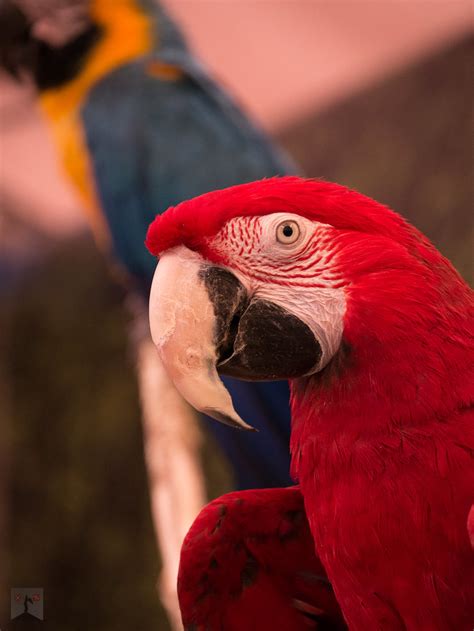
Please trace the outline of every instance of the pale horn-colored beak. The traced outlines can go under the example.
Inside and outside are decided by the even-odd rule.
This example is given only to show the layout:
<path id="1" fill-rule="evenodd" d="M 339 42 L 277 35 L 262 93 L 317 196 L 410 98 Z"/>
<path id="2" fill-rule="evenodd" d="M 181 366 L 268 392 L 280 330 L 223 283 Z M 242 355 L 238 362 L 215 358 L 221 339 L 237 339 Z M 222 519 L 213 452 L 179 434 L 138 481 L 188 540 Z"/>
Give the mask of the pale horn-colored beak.
<path id="1" fill-rule="evenodd" d="M 253 430 L 251 426 L 244 422 L 235 410 L 229 393 L 220 379 L 216 371 L 217 354 L 215 340 L 215 328 L 216 320 L 213 306 L 202 278 L 202 272 L 207 265 L 200 255 L 183 246 L 178 246 L 164 253 L 160 258 L 154 277 L 151 290 L 149 308 L 151 335 L 161 357 L 164 366 L 173 384 L 187 402 L 197 410 L 223 423 L 240 429 Z"/>

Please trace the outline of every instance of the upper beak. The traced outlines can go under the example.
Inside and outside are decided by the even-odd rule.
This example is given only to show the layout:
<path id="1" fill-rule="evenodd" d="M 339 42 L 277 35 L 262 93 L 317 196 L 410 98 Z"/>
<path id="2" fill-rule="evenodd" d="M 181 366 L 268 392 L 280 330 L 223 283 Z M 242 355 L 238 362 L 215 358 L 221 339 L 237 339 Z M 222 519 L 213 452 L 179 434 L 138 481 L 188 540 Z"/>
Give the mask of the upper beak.
<path id="1" fill-rule="evenodd" d="M 217 371 L 227 375 L 250 380 L 264 380 L 287 379 L 312 373 L 321 360 L 321 348 L 312 331 L 302 320 L 283 307 L 250 294 L 239 279 L 227 269 L 207 262 L 198 254 L 180 245 L 164 253 L 160 259 L 152 285 L 150 300 L 150 323 L 153 340 L 159 351 L 164 365 L 177 390 L 196 409 L 224 423 L 243 429 L 254 429 L 243 421 L 235 410 L 228 392 L 219 378 Z"/>
<path id="2" fill-rule="evenodd" d="M 150 324 L 152 337 L 167 371 L 176 388 L 188 403 L 198 410 L 224 423 L 241 429 L 252 430 L 251 426 L 244 422 L 235 410 L 230 395 L 219 378 L 216 370 L 217 356 L 215 336 L 216 320 L 213 306 L 203 278 L 207 266 L 200 256 L 182 245 L 164 253 L 161 257 L 154 276 L 150 297 Z"/>

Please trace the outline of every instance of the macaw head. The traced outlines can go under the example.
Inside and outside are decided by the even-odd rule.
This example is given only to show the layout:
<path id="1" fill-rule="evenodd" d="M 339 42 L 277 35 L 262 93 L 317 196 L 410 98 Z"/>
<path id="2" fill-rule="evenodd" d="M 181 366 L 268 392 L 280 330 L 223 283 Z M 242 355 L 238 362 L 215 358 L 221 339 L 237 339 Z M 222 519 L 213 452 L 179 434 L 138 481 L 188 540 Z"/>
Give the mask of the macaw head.
<path id="1" fill-rule="evenodd" d="M 465 300 L 466 286 L 449 263 L 424 236 L 393 211 L 364 196 L 336 184 L 293 177 L 267 179 L 209 193 L 178 205 L 155 219 L 148 232 L 147 246 L 159 259 L 150 296 L 150 319 L 152 336 L 169 375 L 186 400 L 197 409 L 221 421 L 242 428 L 250 428 L 236 412 L 218 373 L 248 380 L 288 379 L 324 390 L 339 389 L 338 397 L 354 398 L 354 389 L 361 388 L 387 393 L 402 404 L 416 386 L 418 400 L 423 392 L 434 400 L 442 397 L 442 390 L 427 392 L 440 375 L 446 375 L 446 353 L 454 353 L 458 359 L 464 320 L 460 306 Z M 426 365 L 423 379 L 416 378 L 420 371 L 419 360 Z"/>

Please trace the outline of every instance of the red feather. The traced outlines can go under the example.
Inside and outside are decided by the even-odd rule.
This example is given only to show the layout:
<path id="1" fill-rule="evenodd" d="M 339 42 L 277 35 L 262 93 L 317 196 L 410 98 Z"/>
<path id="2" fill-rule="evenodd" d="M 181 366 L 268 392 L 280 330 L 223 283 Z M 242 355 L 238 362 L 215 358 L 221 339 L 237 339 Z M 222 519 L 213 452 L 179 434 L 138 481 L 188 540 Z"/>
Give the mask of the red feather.
<path id="1" fill-rule="evenodd" d="M 425 246 L 432 247 L 422 234 L 408 224 L 398 215 L 381 204 L 361 194 L 334 183 L 300 178 L 295 176 L 271 178 L 214 191 L 183 202 L 158 216 L 149 227 L 146 244 L 150 252 L 157 256 L 164 251 L 181 244 L 194 248 L 202 244 L 205 239 L 216 234 L 228 220 L 238 216 L 259 216 L 279 212 L 291 212 L 345 230 L 355 230 L 371 234 L 380 234 L 401 242 L 413 239 L 424 242 Z"/>

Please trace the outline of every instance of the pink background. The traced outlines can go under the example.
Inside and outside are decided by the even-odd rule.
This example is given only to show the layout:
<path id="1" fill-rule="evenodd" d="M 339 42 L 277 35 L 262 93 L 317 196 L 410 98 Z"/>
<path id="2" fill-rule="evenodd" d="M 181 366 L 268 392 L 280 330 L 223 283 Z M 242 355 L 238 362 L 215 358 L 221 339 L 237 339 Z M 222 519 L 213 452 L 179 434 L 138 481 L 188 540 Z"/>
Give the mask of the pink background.
<path id="1" fill-rule="evenodd" d="M 391 1 L 325 0 L 166 0 L 166 4 L 182 25 L 192 45 L 212 70 L 231 90 L 261 124 L 271 131 L 282 127 L 308 113 L 320 110 L 459 38 L 472 27 L 471 2 L 462 0 L 419 2 L 408 0 Z M 0 76 L 0 207 L 16 213 L 51 235 L 69 234 L 82 227 L 84 223 L 77 198 L 63 177 L 47 132 L 34 105 L 34 94 L 28 86 L 19 87 L 5 76 Z"/>

